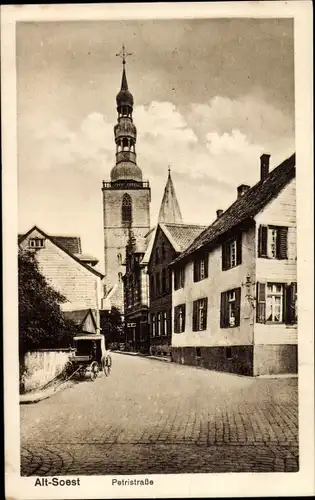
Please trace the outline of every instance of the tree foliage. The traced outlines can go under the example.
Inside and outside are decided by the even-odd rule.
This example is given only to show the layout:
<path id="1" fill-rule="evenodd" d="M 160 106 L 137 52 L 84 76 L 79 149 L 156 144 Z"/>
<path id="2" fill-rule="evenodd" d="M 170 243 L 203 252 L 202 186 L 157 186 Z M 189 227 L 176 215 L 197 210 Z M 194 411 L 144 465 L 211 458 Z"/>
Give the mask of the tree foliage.
<path id="1" fill-rule="evenodd" d="M 123 330 L 122 317 L 119 309 L 114 306 L 112 306 L 110 311 L 101 311 L 100 317 L 102 333 L 105 335 L 107 345 L 114 343 L 120 343 L 123 339 Z"/>
<path id="2" fill-rule="evenodd" d="M 66 318 L 61 310 L 60 305 L 66 301 L 66 298 L 52 287 L 41 273 L 34 252 L 19 249 L 18 257 L 19 320 L 19 349 L 20 357 L 24 355 L 26 351 L 33 349 L 40 348 L 68 347 L 76 330 L 76 326 L 73 322 Z"/>

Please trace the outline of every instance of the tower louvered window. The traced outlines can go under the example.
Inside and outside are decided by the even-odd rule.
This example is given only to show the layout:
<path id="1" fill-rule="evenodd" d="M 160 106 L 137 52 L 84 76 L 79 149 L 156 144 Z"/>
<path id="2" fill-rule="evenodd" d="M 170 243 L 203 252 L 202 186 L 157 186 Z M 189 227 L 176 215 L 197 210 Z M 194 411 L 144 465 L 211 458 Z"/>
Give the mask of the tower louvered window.
<path id="1" fill-rule="evenodd" d="M 130 195 L 126 194 L 123 196 L 122 205 L 122 223 L 126 224 L 127 223 L 131 223 L 132 221 L 132 201 Z"/>

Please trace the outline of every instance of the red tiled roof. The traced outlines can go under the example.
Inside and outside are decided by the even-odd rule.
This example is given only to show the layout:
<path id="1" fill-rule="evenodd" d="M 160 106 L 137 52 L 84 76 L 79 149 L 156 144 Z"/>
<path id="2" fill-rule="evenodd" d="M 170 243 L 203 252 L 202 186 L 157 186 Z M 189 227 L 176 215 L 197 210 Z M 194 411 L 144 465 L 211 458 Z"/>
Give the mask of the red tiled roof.
<path id="1" fill-rule="evenodd" d="M 264 181 L 260 181 L 232 204 L 221 216 L 202 232 L 180 256 L 175 259 L 172 264 L 176 263 L 186 258 L 201 248 L 212 244 L 223 234 L 256 215 L 274 198 L 278 195 L 281 190 L 295 177 L 295 153 L 293 155 L 271 171 Z"/>

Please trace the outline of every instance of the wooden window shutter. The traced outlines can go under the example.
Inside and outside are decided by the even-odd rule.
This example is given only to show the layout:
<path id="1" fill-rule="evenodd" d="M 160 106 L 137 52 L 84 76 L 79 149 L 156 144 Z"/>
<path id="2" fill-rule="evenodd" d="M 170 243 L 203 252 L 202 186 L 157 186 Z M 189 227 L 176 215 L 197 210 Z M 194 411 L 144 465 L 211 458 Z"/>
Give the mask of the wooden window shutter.
<path id="1" fill-rule="evenodd" d="M 200 280 L 200 275 L 199 270 L 200 268 L 199 263 L 199 259 L 195 259 L 197 260 L 194 260 L 194 282 L 196 282 Z"/>
<path id="2" fill-rule="evenodd" d="M 185 285 L 185 268 L 184 266 L 181 270 L 181 284 L 183 288 Z"/>
<path id="3" fill-rule="evenodd" d="M 209 255 L 207 252 L 204 256 L 205 268 L 205 278 L 208 278 L 208 271 L 209 259 Z"/>
<path id="4" fill-rule="evenodd" d="M 236 306 L 235 317 L 235 326 L 239 326 L 240 324 L 240 318 L 241 300 L 241 288 L 237 288 L 235 291 Z"/>
<path id="5" fill-rule="evenodd" d="M 204 313 L 205 317 L 204 324 L 204 329 L 207 329 L 207 310 L 208 302 L 208 298 L 205 298 L 204 301 Z"/>
<path id="6" fill-rule="evenodd" d="M 197 331 L 197 325 L 198 305 L 198 301 L 194 301 L 193 304 L 193 331 Z"/>
<path id="7" fill-rule="evenodd" d="M 236 242 L 237 250 L 237 265 L 241 264 L 242 262 L 242 233 L 240 233 L 237 238 Z"/>
<path id="8" fill-rule="evenodd" d="M 174 272 L 174 288 L 176 291 L 179 287 L 178 286 L 178 275 L 179 271 L 176 269 Z"/>
<path id="9" fill-rule="evenodd" d="M 294 282 L 289 285 L 286 285 L 284 290 L 283 307 L 283 315 L 284 321 L 288 324 L 295 324 L 296 322 L 296 299 L 297 287 L 297 283 Z"/>
<path id="10" fill-rule="evenodd" d="M 256 321 L 259 323 L 265 323 L 266 321 L 266 284 L 257 282 L 257 298 L 256 296 L 257 312 Z"/>
<path id="11" fill-rule="evenodd" d="M 183 333 L 185 331 L 185 327 L 186 313 L 186 308 L 185 304 L 183 304 L 182 309 L 183 324 L 182 329 Z"/>
<path id="12" fill-rule="evenodd" d="M 258 256 L 261 257 L 267 257 L 267 247 L 268 231 L 268 227 L 263 225 L 260 225 L 258 235 Z"/>
<path id="13" fill-rule="evenodd" d="M 177 333 L 178 333 L 178 307 L 177 305 L 174 309 L 174 332 Z"/>
<path id="14" fill-rule="evenodd" d="M 229 246 L 225 241 L 222 245 L 222 270 L 227 270 L 228 268 L 228 260 L 229 262 L 228 254 Z"/>
<path id="15" fill-rule="evenodd" d="M 283 227 L 278 229 L 277 240 L 277 257 L 280 259 L 287 259 L 287 248 L 288 244 L 287 241 L 288 229 L 287 227 Z"/>
<path id="16" fill-rule="evenodd" d="M 226 292 L 222 292 L 221 295 L 220 314 L 220 326 L 221 328 L 225 328 L 227 325 L 227 299 L 228 297 Z"/>

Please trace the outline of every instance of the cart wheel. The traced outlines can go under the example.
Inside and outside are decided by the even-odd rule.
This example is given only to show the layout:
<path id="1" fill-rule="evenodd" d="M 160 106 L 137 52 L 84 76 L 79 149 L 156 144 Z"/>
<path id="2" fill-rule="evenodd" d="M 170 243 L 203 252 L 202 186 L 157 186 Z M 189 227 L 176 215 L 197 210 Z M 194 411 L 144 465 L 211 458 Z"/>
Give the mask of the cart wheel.
<path id="1" fill-rule="evenodd" d="M 105 376 L 109 376 L 111 371 L 112 362 L 111 361 L 111 357 L 108 355 L 103 358 L 103 369 Z"/>
<path id="2" fill-rule="evenodd" d="M 98 363 L 94 362 L 93 362 L 90 368 L 90 376 L 92 381 L 95 381 L 97 377 L 99 372 L 99 368 Z"/>

